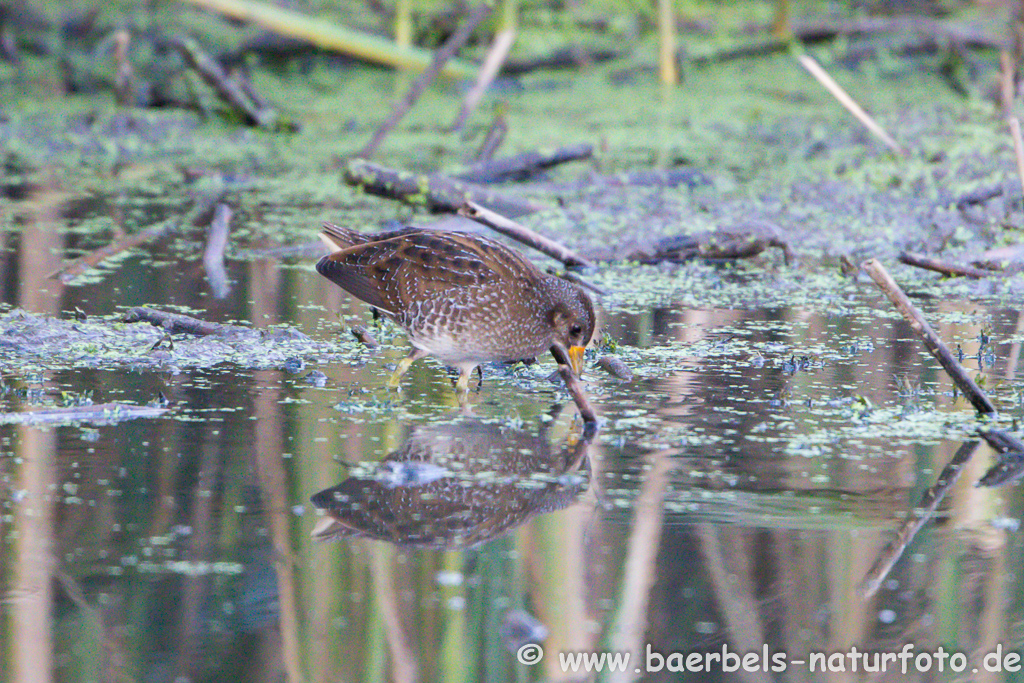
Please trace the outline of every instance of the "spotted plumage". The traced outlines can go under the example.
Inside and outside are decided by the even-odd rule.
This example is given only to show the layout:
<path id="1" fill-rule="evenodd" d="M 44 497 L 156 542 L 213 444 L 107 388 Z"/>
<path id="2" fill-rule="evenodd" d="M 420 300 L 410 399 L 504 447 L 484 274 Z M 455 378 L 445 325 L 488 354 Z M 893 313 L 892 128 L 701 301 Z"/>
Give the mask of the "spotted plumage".
<path id="1" fill-rule="evenodd" d="M 368 235 L 325 223 L 321 237 L 332 250 L 316 264 L 317 271 L 359 299 L 378 309 L 405 329 L 414 348 L 392 377 L 393 385 L 414 360 L 429 354 L 460 370 L 459 390 L 466 391 L 470 372 L 483 362 L 530 359 L 558 345 L 567 350 L 578 373 L 583 347 L 591 340 L 595 325 L 594 307 L 588 295 L 579 287 L 559 277 L 543 273 L 523 256 L 499 243 L 474 234 L 405 228 L 397 231 Z"/>

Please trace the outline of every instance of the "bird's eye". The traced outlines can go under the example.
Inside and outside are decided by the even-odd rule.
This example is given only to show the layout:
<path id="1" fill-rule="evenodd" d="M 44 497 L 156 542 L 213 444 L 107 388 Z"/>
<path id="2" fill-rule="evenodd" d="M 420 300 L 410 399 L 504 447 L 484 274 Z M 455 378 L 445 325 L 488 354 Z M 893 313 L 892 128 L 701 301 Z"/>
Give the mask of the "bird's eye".
<path id="1" fill-rule="evenodd" d="M 582 334 L 582 327 L 578 324 L 570 327 L 570 335 L 575 337 Z"/>

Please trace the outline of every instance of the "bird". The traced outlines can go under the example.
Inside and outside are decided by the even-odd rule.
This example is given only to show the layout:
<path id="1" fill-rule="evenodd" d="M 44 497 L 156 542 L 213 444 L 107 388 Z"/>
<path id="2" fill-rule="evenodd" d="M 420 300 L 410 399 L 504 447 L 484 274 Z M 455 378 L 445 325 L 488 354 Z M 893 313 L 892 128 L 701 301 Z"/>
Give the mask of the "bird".
<path id="1" fill-rule="evenodd" d="M 399 388 L 401 378 L 414 361 L 429 355 L 460 371 L 455 387 L 461 396 L 467 394 L 472 371 L 483 363 L 531 359 L 549 350 L 560 364 L 568 360 L 577 378 L 582 370 L 584 349 L 594 334 L 596 322 L 594 303 L 583 289 L 561 277 L 545 273 L 516 251 L 498 242 L 473 233 L 407 227 L 371 235 L 325 222 L 320 237 L 331 251 L 317 262 L 316 271 L 355 297 L 371 306 L 406 330 L 413 350 L 400 362 L 388 382 L 390 387 Z"/>

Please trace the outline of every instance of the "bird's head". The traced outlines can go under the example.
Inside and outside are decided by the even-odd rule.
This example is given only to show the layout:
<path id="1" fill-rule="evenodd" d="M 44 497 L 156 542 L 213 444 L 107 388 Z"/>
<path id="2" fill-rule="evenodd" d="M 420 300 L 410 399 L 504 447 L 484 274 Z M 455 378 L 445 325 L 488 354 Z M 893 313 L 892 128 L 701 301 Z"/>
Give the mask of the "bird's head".
<path id="1" fill-rule="evenodd" d="M 585 348 L 593 337 L 596 325 L 595 308 L 588 294 L 581 288 L 576 285 L 559 278 L 559 284 L 555 287 L 556 295 L 550 314 L 550 320 L 553 330 L 553 346 L 560 345 L 567 354 L 574 373 L 579 376 L 583 368 L 583 357 Z"/>

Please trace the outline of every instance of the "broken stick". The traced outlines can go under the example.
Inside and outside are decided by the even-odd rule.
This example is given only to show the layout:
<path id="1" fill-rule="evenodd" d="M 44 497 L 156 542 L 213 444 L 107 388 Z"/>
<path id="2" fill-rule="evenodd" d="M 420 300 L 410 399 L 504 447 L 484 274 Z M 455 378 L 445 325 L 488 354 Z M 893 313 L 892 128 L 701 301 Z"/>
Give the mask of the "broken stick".
<path id="1" fill-rule="evenodd" d="M 466 201 L 464 205 L 458 209 L 458 214 L 478 222 L 520 242 L 538 250 L 562 262 L 567 266 L 578 266 L 589 267 L 594 266 L 591 262 L 555 241 L 541 235 L 511 220 L 472 201 Z"/>
<path id="2" fill-rule="evenodd" d="M 981 414 L 996 414 L 996 409 L 982 389 L 972 380 L 941 339 L 933 330 L 918 309 L 912 304 L 907 296 L 877 259 L 869 259 L 861 264 L 861 268 L 870 275 L 876 284 L 905 318 L 920 337 L 929 351 L 943 367 L 963 394 Z"/>

